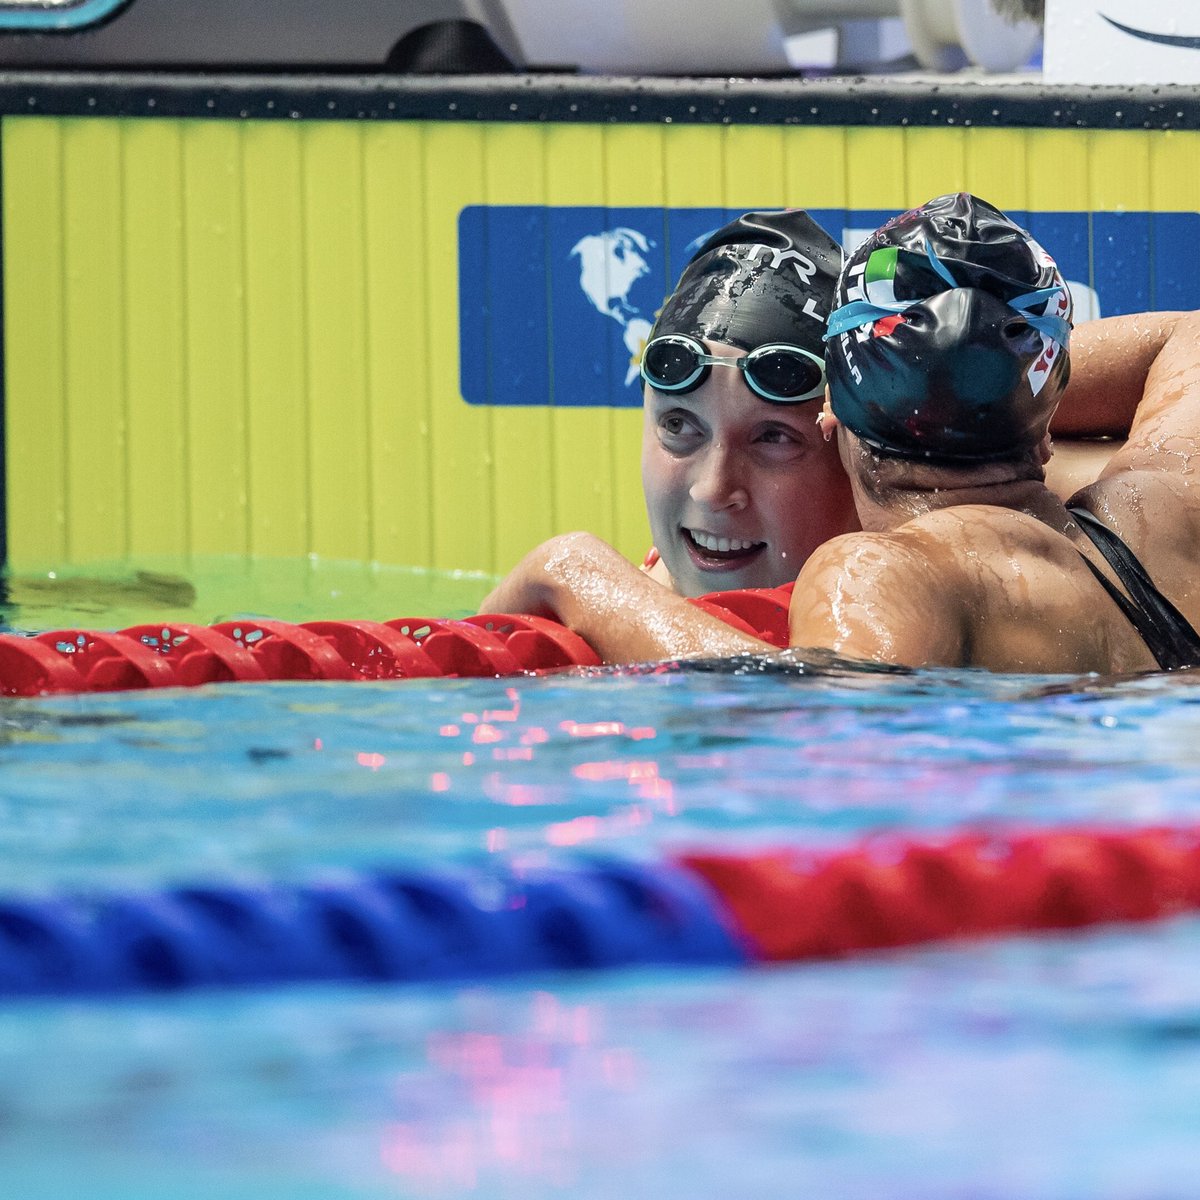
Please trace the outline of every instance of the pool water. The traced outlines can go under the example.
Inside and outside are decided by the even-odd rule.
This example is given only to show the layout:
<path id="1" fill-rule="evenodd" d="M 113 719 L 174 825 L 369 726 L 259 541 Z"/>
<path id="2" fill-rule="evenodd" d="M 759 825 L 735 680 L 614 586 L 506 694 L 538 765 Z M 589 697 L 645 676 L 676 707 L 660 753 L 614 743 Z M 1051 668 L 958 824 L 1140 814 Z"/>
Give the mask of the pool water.
<path id="1" fill-rule="evenodd" d="M 309 985 L 87 1001 L 48 1000 L 0 1003 L 0 1178 L 11 1197 L 169 1198 L 562 1197 L 774 1198 L 783 1195 L 890 1197 L 1184 1197 L 1193 1194 L 1200 1112 L 1200 919 L 942 946 L 781 967 L 543 973 L 469 985 Z M 0 891 L 18 894 L 253 878 L 296 879 L 381 864 L 566 863 L 597 853 L 651 861 L 685 849 L 844 845 L 870 832 L 1200 821 L 1200 689 L 1188 674 L 1122 680 L 998 677 L 976 672 L 871 672 L 789 661 L 496 680 L 258 685 L 4 702 L 0 707 Z"/>

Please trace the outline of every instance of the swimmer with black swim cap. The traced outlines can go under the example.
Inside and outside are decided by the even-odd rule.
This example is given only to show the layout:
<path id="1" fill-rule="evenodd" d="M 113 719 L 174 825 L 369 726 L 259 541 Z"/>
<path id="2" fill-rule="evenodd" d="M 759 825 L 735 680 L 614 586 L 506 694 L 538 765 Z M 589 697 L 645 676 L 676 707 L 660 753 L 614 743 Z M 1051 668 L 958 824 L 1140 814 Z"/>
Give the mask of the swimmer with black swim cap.
<path id="1" fill-rule="evenodd" d="M 832 411 L 867 447 L 902 458 L 961 464 L 1011 459 L 1041 444 L 1069 376 L 1070 293 L 1054 262 L 1029 234 L 986 202 L 964 193 L 941 196 L 886 223 L 851 254 L 839 281 L 833 313 L 826 334 Z"/>
<path id="2" fill-rule="evenodd" d="M 830 395 L 822 425 L 835 429 L 864 532 L 837 539 L 814 554 L 796 582 L 791 609 L 791 641 L 873 661 L 912 665 L 979 666 L 1001 671 L 1118 672 L 1200 665 L 1200 639 L 1190 622 L 1200 619 L 1200 496 L 1182 487 L 1181 451 L 1165 455 L 1158 440 L 1168 431 L 1185 448 L 1200 446 L 1200 322 L 1179 325 L 1162 350 L 1163 370 L 1150 376 L 1143 402 L 1154 417 L 1138 424 L 1097 481 L 1075 494 L 1068 508 L 1043 482 L 1050 450 L 1049 424 L 1069 377 L 1070 294 L 1054 263 L 1031 236 L 987 203 L 962 193 L 940 197 L 887 223 L 853 253 L 843 272 L 828 330 Z M 1158 513 L 1166 529 L 1146 519 Z"/>
<path id="3" fill-rule="evenodd" d="M 642 355 L 641 370 L 645 386 L 642 477 L 650 524 L 659 560 L 650 573 L 687 597 L 732 588 L 776 586 L 793 575 L 814 548 L 828 538 L 856 527 L 849 489 L 835 453 L 819 435 L 814 422 L 826 390 L 823 337 L 842 257 L 839 245 L 803 210 L 746 213 L 714 232 L 697 248 L 660 312 Z"/>
<path id="4" fill-rule="evenodd" d="M 869 276 L 892 279 L 892 291 L 861 288 L 878 310 L 842 329 L 860 374 L 870 363 L 878 398 L 834 364 L 829 376 L 845 428 L 829 409 L 824 425 L 838 443 L 820 437 L 799 353 L 772 360 L 774 342 L 816 353 L 820 325 L 806 317 L 834 308 L 829 269 L 838 252 L 803 213 L 750 214 L 719 231 L 698 250 L 663 309 L 652 337 L 676 337 L 647 353 L 643 473 L 651 522 L 665 559 L 648 576 L 590 532 L 561 533 L 527 553 L 483 603 L 484 612 L 523 612 L 552 617 L 583 636 L 608 663 L 769 652 L 770 646 L 683 599 L 707 591 L 787 583 L 799 566 L 791 611 L 791 644 L 889 663 L 985 666 L 997 670 L 1125 670 L 1154 665 L 1154 657 L 1092 576 L 1075 543 L 1092 552 L 1076 521 L 1041 478 L 1049 443 L 1043 428 L 1066 376 L 1065 336 L 1061 298 L 1029 296 L 1059 283 L 1025 236 L 992 208 L 968 197 L 946 197 L 896 221 L 875 245 L 925 221 L 938 261 L 916 237 L 902 247 L 924 253 L 925 290 L 908 293 L 910 258 L 874 262 Z M 1084 334 L 1067 403 L 1072 433 L 1122 431 L 1145 385 L 1147 403 L 1165 404 L 1150 384 L 1200 354 L 1200 319 L 1176 313 L 1098 320 Z M 1146 443 L 1163 423 L 1157 416 L 1114 456 L 1110 445 L 1086 480 L 1101 479 L 1080 497 L 1105 514 L 1120 510 L 1133 464 L 1138 468 L 1128 495 L 1150 496 L 1160 467 L 1187 464 L 1188 453 L 1158 454 Z M 1198 564 L 1138 550 L 1162 585 L 1200 579 Z M 1200 401 L 1190 430 L 1185 388 L 1182 409 L 1166 396 L 1166 422 L 1200 455 Z M 1171 547 L 1200 548 L 1199 513 L 1181 541 L 1170 521 L 1156 526 Z M 837 535 L 858 527 L 840 452 L 875 532 Z M 893 354 L 899 329 L 933 376 Z M 1016 252 L 1018 267 L 998 267 L 995 242 Z M 967 280 L 992 301 L 952 295 Z M 970 330 L 988 354 L 967 355 Z M 934 316 L 941 341 L 922 340 Z M 908 386 L 887 387 L 907 373 Z"/>
<path id="5" fill-rule="evenodd" d="M 823 334 L 843 258 L 839 246 L 802 210 L 746 213 L 708 236 L 689 260 L 674 291 L 664 302 L 642 355 L 642 376 L 652 387 L 677 393 L 694 390 L 705 376 L 684 372 L 688 346 L 702 338 L 752 352 L 742 363 L 749 387 L 763 398 L 784 405 L 813 399 L 823 392 L 824 372 Z"/>

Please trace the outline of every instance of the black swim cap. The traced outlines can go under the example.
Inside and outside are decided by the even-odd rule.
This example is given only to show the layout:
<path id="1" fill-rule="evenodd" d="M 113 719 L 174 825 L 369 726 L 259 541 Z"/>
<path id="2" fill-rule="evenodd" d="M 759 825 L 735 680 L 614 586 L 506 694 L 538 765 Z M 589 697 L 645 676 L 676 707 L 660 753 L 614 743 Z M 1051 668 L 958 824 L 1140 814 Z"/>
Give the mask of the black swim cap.
<path id="1" fill-rule="evenodd" d="M 969 463 L 1014 458 L 1041 442 L 1067 381 L 1071 298 L 1055 263 L 1031 236 L 992 206 L 966 193 L 940 196 L 889 221 L 852 253 L 841 275 L 828 332 L 827 367 L 832 409 L 839 420 L 872 448 L 900 457 L 951 463 Z"/>
<path id="2" fill-rule="evenodd" d="M 824 355 L 823 336 L 843 255 L 839 246 L 804 210 L 793 210 L 746 213 L 710 235 L 688 262 L 673 293 L 666 300 L 649 338 L 675 333 L 729 344 L 747 351 L 767 343 L 787 343 Z"/>

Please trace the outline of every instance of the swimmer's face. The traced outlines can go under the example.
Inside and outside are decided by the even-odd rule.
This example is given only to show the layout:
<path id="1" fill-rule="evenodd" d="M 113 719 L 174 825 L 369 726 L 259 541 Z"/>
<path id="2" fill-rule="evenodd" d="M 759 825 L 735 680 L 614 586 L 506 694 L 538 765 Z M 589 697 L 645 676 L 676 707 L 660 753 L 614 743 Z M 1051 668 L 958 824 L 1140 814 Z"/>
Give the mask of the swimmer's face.
<path id="1" fill-rule="evenodd" d="M 645 386 L 642 479 L 654 543 L 680 594 L 693 597 L 717 590 L 778 586 L 793 581 L 812 550 L 833 536 L 857 528 L 849 485 L 834 442 L 825 442 L 815 423 L 821 402 L 814 400 L 792 406 L 767 403 L 750 390 L 738 370 L 716 367 L 698 389 L 685 395 L 669 395 Z M 708 341 L 709 353 L 738 358 L 744 350 Z"/>

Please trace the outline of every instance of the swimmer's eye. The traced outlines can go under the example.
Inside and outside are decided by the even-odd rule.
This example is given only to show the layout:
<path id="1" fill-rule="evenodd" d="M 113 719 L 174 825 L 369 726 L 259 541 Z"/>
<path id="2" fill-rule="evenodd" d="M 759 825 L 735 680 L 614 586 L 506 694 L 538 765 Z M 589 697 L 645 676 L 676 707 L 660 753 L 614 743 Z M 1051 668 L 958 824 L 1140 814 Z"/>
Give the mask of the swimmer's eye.
<path id="1" fill-rule="evenodd" d="M 793 445 L 802 443 L 803 439 L 797 432 L 789 428 L 773 426 L 763 430 L 756 440 L 762 443 L 773 444 Z"/>
<path id="2" fill-rule="evenodd" d="M 751 449 L 758 461 L 768 466 L 788 466 L 795 463 L 809 453 L 810 445 L 803 432 L 790 425 L 782 424 L 772 424 L 759 428 L 753 435 Z"/>
<path id="3" fill-rule="evenodd" d="M 661 435 L 666 439 L 676 441 L 694 438 L 700 436 L 701 432 L 695 421 L 690 415 L 677 410 L 673 410 L 660 415 L 658 422 L 658 427 Z"/>

